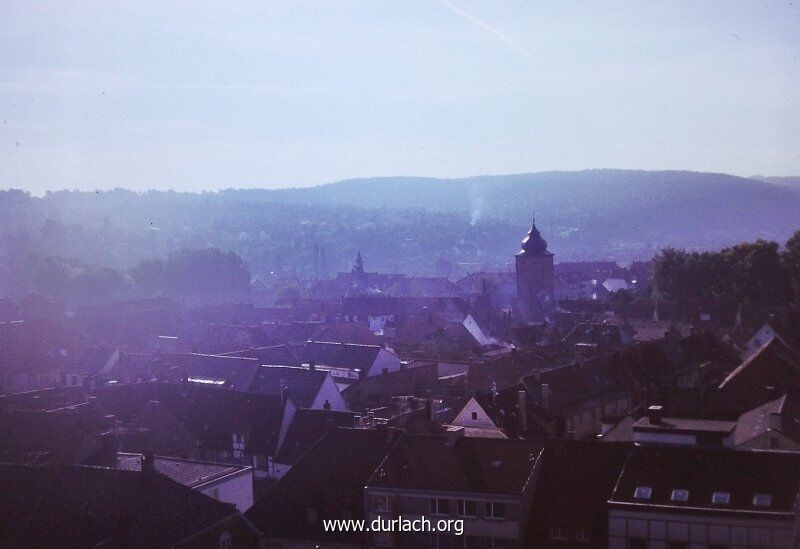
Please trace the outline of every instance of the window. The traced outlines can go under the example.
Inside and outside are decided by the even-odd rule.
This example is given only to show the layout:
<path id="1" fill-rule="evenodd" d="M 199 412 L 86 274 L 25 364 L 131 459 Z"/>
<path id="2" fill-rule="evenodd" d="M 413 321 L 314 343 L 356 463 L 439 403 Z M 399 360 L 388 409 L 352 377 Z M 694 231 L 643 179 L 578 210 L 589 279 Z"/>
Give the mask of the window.
<path id="1" fill-rule="evenodd" d="M 767 494 L 755 494 L 753 498 L 753 505 L 761 507 L 770 507 L 772 503 L 772 496 Z"/>
<path id="2" fill-rule="evenodd" d="M 565 528 L 555 527 L 550 529 L 550 540 L 569 540 L 569 529 Z"/>
<path id="3" fill-rule="evenodd" d="M 689 490 L 683 489 L 673 489 L 671 496 L 671 501 L 676 502 L 687 502 L 689 498 Z"/>
<path id="4" fill-rule="evenodd" d="M 726 505 L 730 503 L 730 493 L 726 492 L 714 492 L 712 495 L 712 503 L 718 505 Z"/>
<path id="5" fill-rule="evenodd" d="M 370 500 L 371 502 L 371 509 L 376 512 L 381 512 L 390 511 L 389 502 L 389 497 L 386 495 L 373 495 Z"/>
<path id="6" fill-rule="evenodd" d="M 432 534 L 432 547 L 435 549 L 456 549 L 459 545 L 459 538 L 453 535 L 437 533 Z"/>
<path id="7" fill-rule="evenodd" d="M 220 536 L 218 543 L 218 549 L 232 549 L 232 541 L 231 534 L 225 530 Z"/>
<path id="8" fill-rule="evenodd" d="M 465 536 L 464 543 L 465 549 L 510 549 L 517 546 L 513 541 L 507 539 L 487 537 L 477 536 Z"/>
<path id="9" fill-rule="evenodd" d="M 478 413 L 476 412 L 472 412 L 471 415 L 471 419 L 473 420 L 477 420 L 478 418 Z"/>
<path id="10" fill-rule="evenodd" d="M 505 518 L 505 503 L 499 502 L 486 502 L 485 507 L 485 514 L 487 518 L 497 519 L 501 519 Z"/>
<path id="11" fill-rule="evenodd" d="M 372 537 L 373 545 L 380 547 L 392 547 L 392 534 L 389 532 L 373 532 Z"/>
<path id="12" fill-rule="evenodd" d="M 581 528 L 575 531 L 575 540 L 579 542 L 588 543 L 590 540 L 590 534 L 589 530 Z"/>
<path id="13" fill-rule="evenodd" d="M 477 504 L 475 501 L 467 500 L 462 500 L 458 502 L 458 515 L 464 517 L 473 517 L 477 516 Z"/>
<path id="14" fill-rule="evenodd" d="M 432 498 L 430 500 L 431 509 L 431 513 L 437 515 L 444 515 L 449 514 L 449 500 L 446 499 Z"/>
<path id="15" fill-rule="evenodd" d="M 652 495 L 652 487 L 640 486 L 635 488 L 634 497 L 636 499 L 649 500 Z"/>

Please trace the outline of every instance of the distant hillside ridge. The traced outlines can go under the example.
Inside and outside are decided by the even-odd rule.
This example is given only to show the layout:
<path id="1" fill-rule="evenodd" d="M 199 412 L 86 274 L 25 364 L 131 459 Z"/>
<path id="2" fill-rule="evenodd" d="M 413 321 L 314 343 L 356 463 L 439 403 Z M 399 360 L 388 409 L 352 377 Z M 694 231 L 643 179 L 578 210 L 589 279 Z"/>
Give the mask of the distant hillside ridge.
<path id="1" fill-rule="evenodd" d="M 382 177 L 346 180 L 315 187 L 295 189 L 227 191 L 246 194 L 258 200 L 356 206 L 364 208 L 419 208 L 427 210 L 467 213 L 474 222 L 484 217 L 496 217 L 521 222 L 535 211 L 546 231 L 551 228 L 562 236 L 578 231 L 589 232 L 598 231 L 610 239 L 626 240 L 633 237 L 661 244 L 669 242 L 692 246 L 761 238 L 784 240 L 796 230 L 800 216 L 800 196 L 785 185 L 774 182 L 715 173 L 680 171 L 642 171 L 603 169 L 571 172 L 554 172 L 447 179 L 420 177 Z"/>

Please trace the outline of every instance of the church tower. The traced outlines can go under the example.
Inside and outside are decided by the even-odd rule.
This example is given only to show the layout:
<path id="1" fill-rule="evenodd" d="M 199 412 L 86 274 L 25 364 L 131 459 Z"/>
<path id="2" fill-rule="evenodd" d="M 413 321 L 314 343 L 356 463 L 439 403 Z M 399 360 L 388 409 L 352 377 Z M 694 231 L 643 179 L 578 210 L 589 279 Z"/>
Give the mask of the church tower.
<path id="1" fill-rule="evenodd" d="M 554 277 L 553 254 L 547 250 L 547 242 L 543 239 L 536 226 L 534 218 L 531 230 L 522 241 L 522 250 L 515 255 L 516 265 L 518 314 L 522 321 L 529 323 L 542 322 L 555 311 L 554 288 Z"/>

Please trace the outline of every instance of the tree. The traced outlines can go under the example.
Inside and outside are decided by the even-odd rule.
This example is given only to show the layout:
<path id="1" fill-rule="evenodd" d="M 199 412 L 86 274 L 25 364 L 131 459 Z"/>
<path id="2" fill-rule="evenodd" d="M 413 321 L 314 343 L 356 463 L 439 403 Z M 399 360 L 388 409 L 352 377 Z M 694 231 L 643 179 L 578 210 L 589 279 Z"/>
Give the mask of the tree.
<path id="1" fill-rule="evenodd" d="M 800 304 L 800 231 L 798 231 L 786 242 L 785 249 L 781 258 L 786 273 L 787 281 L 792 292 L 792 296 L 795 304 Z"/>

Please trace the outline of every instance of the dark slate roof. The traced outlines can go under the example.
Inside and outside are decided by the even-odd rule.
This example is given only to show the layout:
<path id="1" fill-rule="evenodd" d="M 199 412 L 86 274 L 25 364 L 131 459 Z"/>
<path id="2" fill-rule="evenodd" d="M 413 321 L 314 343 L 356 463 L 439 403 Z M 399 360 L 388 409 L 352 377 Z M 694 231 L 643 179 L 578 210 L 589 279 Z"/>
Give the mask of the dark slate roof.
<path id="1" fill-rule="evenodd" d="M 551 439 L 546 442 L 535 490 L 529 534 L 529 544 L 536 546 L 549 542 L 549 529 L 555 527 L 589 530 L 593 546 L 603 546 L 607 541 L 607 531 L 608 523 L 606 502 L 610 497 L 625 462 L 633 446 L 626 443 L 603 443 L 595 441 L 580 441 L 560 439 Z"/>
<path id="2" fill-rule="evenodd" d="M 70 463 L 81 463 L 92 457 L 100 448 L 90 443 L 90 438 L 99 437 L 103 426 L 87 420 L 85 416 L 74 411 L 54 412 L 28 411 L 0 411 L 0 461 L 9 462 L 32 463 L 44 461 L 58 461 Z"/>
<path id="3" fill-rule="evenodd" d="M 200 445 L 200 441 L 188 431 L 166 407 L 158 401 L 152 400 L 145 404 L 141 410 L 133 416 L 130 425 L 130 429 L 119 430 L 120 449 L 131 452 L 142 452 L 149 451 L 160 454 L 177 455 L 189 453 Z"/>
<path id="4" fill-rule="evenodd" d="M 266 341 L 275 344 L 302 344 L 315 337 L 322 327 L 322 323 L 317 321 L 313 322 L 299 321 L 295 321 L 290 323 L 262 323 L 261 328 L 264 332 Z"/>
<path id="5" fill-rule="evenodd" d="M 226 385 L 230 386 L 239 391 L 245 391 L 249 389 L 260 366 L 260 360 L 249 358 L 189 353 L 183 354 L 175 353 L 161 355 L 161 364 L 166 368 L 178 367 L 183 376 L 189 378 L 215 380 L 224 380 Z"/>
<path id="6" fill-rule="evenodd" d="M 715 420 L 690 418 L 664 418 L 660 421 L 652 422 L 648 416 L 644 416 L 634 423 L 632 429 L 636 431 L 689 434 L 694 433 L 715 433 L 727 435 L 733 431 L 735 427 L 735 422 Z"/>
<path id="7" fill-rule="evenodd" d="M 0 464 L 0 537 L 5 545 L 17 547 L 88 547 L 105 542 L 110 547 L 163 547 L 185 539 L 219 521 L 237 515 L 234 508 L 190 489 L 162 475 L 93 467 L 65 466 L 40 467 Z"/>
<path id="8" fill-rule="evenodd" d="M 363 489 L 372 473 L 384 458 L 392 445 L 385 432 L 369 429 L 345 429 L 341 428 L 327 433 L 293 466 L 291 470 L 267 491 L 245 515 L 269 538 L 283 538 L 356 543 L 363 541 L 363 534 L 348 532 L 324 532 L 322 519 L 364 519 Z"/>
<path id="9" fill-rule="evenodd" d="M 260 361 L 260 364 L 270 364 L 299 365 L 300 361 L 300 356 L 303 349 L 303 345 L 281 344 L 267 347 L 259 347 L 224 353 L 223 356 L 229 356 L 250 358 L 254 358 Z"/>
<path id="10" fill-rule="evenodd" d="M 26 410 L 49 411 L 88 402 L 86 390 L 82 387 L 56 387 L 19 393 L 11 393 L 0 396 L 0 407 L 8 409 Z"/>
<path id="11" fill-rule="evenodd" d="M 251 387 L 251 391 L 263 394 L 280 396 L 285 387 L 288 391 L 288 395 L 297 407 L 311 407 L 323 383 L 329 372 L 294 366 L 264 365 L 259 368 Z"/>
<path id="12" fill-rule="evenodd" d="M 785 394 L 780 397 L 744 413 L 738 419 L 734 433 L 734 445 L 741 445 L 767 432 L 776 431 L 793 440 L 800 443 L 800 398 L 793 394 Z"/>
<path id="13" fill-rule="evenodd" d="M 157 401 L 179 421 L 182 426 L 201 442 L 204 448 L 216 450 L 230 450 L 232 446 L 232 433 L 246 434 L 247 449 L 253 453 L 269 453 L 274 449 L 282 420 L 283 407 L 279 396 L 240 392 L 222 388 L 198 386 L 190 384 L 145 383 L 119 386 L 99 391 L 96 395 L 102 407 L 123 421 L 133 422 L 135 416 L 151 401 Z"/>
<path id="14" fill-rule="evenodd" d="M 570 345 L 579 344 L 589 344 L 607 346 L 613 346 L 628 345 L 634 342 L 632 338 L 622 327 L 611 323 L 587 322 L 577 324 L 563 339 L 563 342 Z"/>
<path id="15" fill-rule="evenodd" d="M 155 471 L 168 477 L 173 480 L 191 489 L 249 468 L 242 466 L 192 460 L 163 456 L 154 456 L 153 465 Z M 121 470 L 136 471 L 142 471 L 143 454 L 135 453 L 117 453 L 116 468 Z"/>
<path id="16" fill-rule="evenodd" d="M 800 361 L 795 353 L 777 338 L 774 337 L 744 361 L 724 379 L 719 388 L 722 390 L 729 389 L 733 386 L 738 387 L 752 381 L 759 381 L 762 377 L 764 382 L 769 383 L 769 375 L 777 368 L 786 371 L 793 371 L 797 375 L 800 371 Z"/>
<path id="17" fill-rule="evenodd" d="M 356 413 L 327 410 L 317 410 L 301 408 L 297 410 L 276 454 L 275 461 L 285 464 L 293 464 L 327 432 L 333 428 L 342 427 L 353 427 Z"/>
<path id="18" fill-rule="evenodd" d="M 347 343 L 341 343 L 314 341 L 308 341 L 306 345 L 302 356 L 303 362 L 308 363 L 314 362 L 318 365 L 325 365 L 339 368 L 354 369 L 360 369 L 365 375 L 372 365 L 378 353 L 382 347 L 378 345 L 362 345 Z"/>
<path id="19" fill-rule="evenodd" d="M 625 393 L 627 389 L 619 374 L 613 370 L 607 362 L 600 357 L 595 357 L 580 363 L 568 364 L 551 370 L 537 371 L 523 378 L 523 382 L 532 398 L 541 406 L 541 386 L 547 383 L 549 391 L 549 407 L 551 413 L 557 413 L 590 400 L 609 397 Z"/>
<path id="20" fill-rule="evenodd" d="M 461 437 L 452 445 L 447 444 L 447 436 L 409 434 L 406 433 L 371 477 L 368 486 L 398 489 L 425 490 L 429 491 L 520 495 L 526 487 L 536 462 L 542 451 L 542 444 L 538 442 L 518 440 Z"/>
<path id="21" fill-rule="evenodd" d="M 783 512 L 793 514 L 800 484 L 800 454 L 784 452 L 744 451 L 725 449 L 693 447 L 661 447 L 637 446 L 626 463 L 610 501 L 611 504 L 635 505 L 640 508 L 655 507 L 654 511 L 675 510 L 679 512 L 681 507 L 690 507 L 712 513 L 725 513 L 741 511 L 756 512 Z M 754 506 L 753 499 L 755 494 L 763 494 L 772 496 L 772 504 L 767 507 Z M 713 492 L 726 492 L 730 494 L 730 502 L 725 505 L 711 503 Z M 652 494 L 649 500 L 637 499 L 633 496 L 637 487 L 651 487 Z M 674 489 L 689 490 L 689 496 L 686 502 L 670 501 Z"/>
<path id="22" fill-rule="evenodd" d="M 382 288 L 382 292 L 388 295 L 400 297 L 416 297 L 420 298 L 429 297 L 461 297 L 463 293 L 460 287 L 446 278 L 440 277 L 403 277 L 390 284 L 388 284 Z"/>

